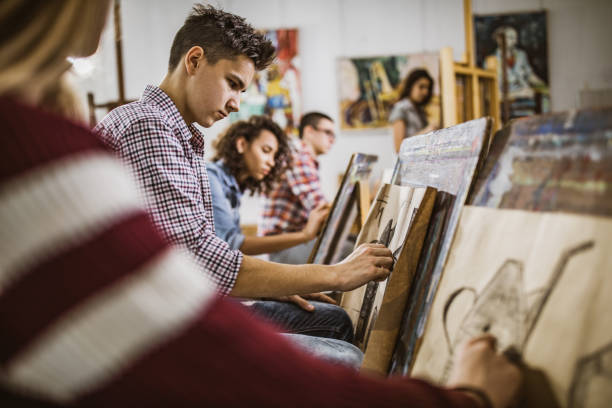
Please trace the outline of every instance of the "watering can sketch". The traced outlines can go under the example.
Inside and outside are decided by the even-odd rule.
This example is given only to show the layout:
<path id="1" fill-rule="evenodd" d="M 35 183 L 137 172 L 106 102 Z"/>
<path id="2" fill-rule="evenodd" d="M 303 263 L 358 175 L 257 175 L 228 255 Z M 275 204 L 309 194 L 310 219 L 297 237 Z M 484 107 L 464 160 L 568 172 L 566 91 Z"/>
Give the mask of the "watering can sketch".
<path id="1" fill-rule="evenodd" d="M 452 367 L 452 357 L 455 347 L 469 339 L 484 333 L 490 333 L 497 338 L 497 345 L 500 350 L 506 350 L 512 347 L 521 354 L 550 295 L 560 279 L 567 263 L 571 257 L 594 246 L 594 241 L 588 241 L 563 251 L 547 283 L 542 287 L 530 292 L 525 292 L 523 288 L 523 262 L 512 259 L 507 259 L 479 294 L 473 287 L 462 287 L 457 289 L 448 296 L 444 306 L 442 320 L 445 338 L 449 350 L 449 354 L 441 380 L 446 381 Z M 452 305 L 463 291 L 471 292 L 474 297 L 472 306 L 463 319 L 452 341 L 447 324 L 447 318 Z"/>

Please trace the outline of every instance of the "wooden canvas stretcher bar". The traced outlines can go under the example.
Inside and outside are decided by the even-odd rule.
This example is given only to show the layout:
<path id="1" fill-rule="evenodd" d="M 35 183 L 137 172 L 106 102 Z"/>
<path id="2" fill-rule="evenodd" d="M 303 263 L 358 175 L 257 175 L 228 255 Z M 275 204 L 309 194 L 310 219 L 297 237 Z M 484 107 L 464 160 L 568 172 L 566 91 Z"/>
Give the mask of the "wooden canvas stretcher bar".
<path id="1" fill-rule="evenodd" d="M 465 60 L 461 62 L 454 61 L 452 47 L 443 47 L 440 52 L 440 65 L 442 108 L 442 127 L 449 127 L 470 120 L 486 116 L 493 117 L 493 130 L 501 129 L 500 106 L 500 100 L 497 75 L 497 62 L 494 56 L 486 59 L 486 69 L 475 66 L 475 58 L 473 32 L 473 23 L 470 0 L 464 0 L 464 14 L 466 38 L 466 47 Z"/>

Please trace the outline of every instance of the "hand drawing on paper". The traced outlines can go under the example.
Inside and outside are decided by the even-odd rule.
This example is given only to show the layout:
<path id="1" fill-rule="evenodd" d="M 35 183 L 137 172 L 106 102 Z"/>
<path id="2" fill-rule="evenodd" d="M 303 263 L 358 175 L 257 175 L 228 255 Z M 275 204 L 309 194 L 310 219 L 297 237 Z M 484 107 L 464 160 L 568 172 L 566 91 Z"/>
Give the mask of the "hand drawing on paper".
<path id="1" fill-rule="evenodd" d="M 452 292 L 447 298 L 443 310 L 442 318 L 445 337 L 449 351 L 449 355 L 440 382 L 446 381 L 452 367 L 452 358 L 455 347 L 469 339 L 483 333 L 492 333 L 497 339 L 497 349 L 504 350 L 513 347 L 521 354 L 530 336 L 547 301 L 562 275 L 566 265 L 570 258 L 580 252 L 591 249 L 594 245 L 594 241 L 587 241 L 562 252 L 560 258 L 552 272 L 546 284 L 542 287 L 530 292 L 525 292 L 523 288 L 523 262 L 513 259 L 506 260 L 480 292 L 470 287 L 461 287 Z M 472 293 L 474 298 L 472 306 L 463 319 L 452 341 L 448 330 L 447 318 L 452 305 L 459 295 L 466 291 Z"/>

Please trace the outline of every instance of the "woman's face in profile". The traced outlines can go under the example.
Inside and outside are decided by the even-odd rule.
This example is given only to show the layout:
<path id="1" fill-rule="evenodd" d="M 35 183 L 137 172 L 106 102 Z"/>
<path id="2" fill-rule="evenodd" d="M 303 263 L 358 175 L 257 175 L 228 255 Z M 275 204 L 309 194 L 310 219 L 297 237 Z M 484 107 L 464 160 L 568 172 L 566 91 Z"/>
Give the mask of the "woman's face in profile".
<path id="1" fill-rule="evenodd" d="M 278 150 L 278 142 L 276 137 L 273 133 L 266 129 L 262 129 L 257 137 L 249 144 L 244 138 L 238 138 L 237 144 L 242 145 L 237 147 L 238 151 L 243 151 L 242 156 L 245 164 L 247 175 L 256 180 L 260 180 L 264 179 L 276 164 L 275 157 Z"/>
<path id="2" fill-rule="evenodd" d="M 419 78 L 413 85 L 410 92 L 410 98 L 413 103 L 418 104 L 422 103 L 429 95 L 429 89 L 430 83 L 429 79 L 425 78 Z"/>

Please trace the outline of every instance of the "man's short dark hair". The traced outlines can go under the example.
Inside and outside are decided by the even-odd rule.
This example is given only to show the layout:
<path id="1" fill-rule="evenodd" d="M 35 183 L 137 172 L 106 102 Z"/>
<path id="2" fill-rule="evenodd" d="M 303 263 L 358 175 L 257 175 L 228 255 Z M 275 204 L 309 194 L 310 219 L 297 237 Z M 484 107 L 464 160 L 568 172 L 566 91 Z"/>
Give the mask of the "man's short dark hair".
<path id="1" fill-rule="evenodd" d="M 300 140 L 303 136 L 303 133 L 306 126 L 310 126 L 316 128 L 320 120 L 325 119 L 333 122 L 333 119 L 329 116 L 323 113 L 319 112 L 310 112 L 303 115 L 300 121 L 299 130 L 299 136 Z"/>
<path id="2" fill-rule="evenodd" d="M 232 59 L 244 55 L 252 60 L 257 71 L 262 70 L 272 63 L 275 56 L 275 49 L 271 42 L 262 34 L 257 31 L 241 17 L 226 12 L 209 5 L 196 4 L 175 36 L 171 49 L 169 61 L 169 71 L 174 70 L 183 56 L 194 46 L 199 46 L 203 48 L 207 62 L 213 65 L 221 59 Z"/>

